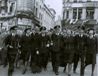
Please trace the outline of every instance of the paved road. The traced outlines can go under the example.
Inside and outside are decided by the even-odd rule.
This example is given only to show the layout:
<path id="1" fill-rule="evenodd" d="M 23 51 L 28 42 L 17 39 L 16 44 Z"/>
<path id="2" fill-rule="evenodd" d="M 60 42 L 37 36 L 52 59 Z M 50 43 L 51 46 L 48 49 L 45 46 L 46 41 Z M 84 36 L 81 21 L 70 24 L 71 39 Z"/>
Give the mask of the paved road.
<path id="1" fill-rule="evenodd" d="M 47 71 L 43 71 L 39 74 L 33 74 L 31 73 L 29 67 L 28 70 L 25 75 L 22 75 L 22 69 L 24 68 L 19 69 L 15 69 L 15 71 L 13 75 L 14 76 L 54 76 L 56 75 L 52 72 L 51 63 L 49 63 L 47 67 L 48 68 Z M 0 76 L 7 76 L 7 71 L 8 67 L 4 68 L 2 67 L 4 66 L 0 66 Z M 91 65 L 90 65 L 86 68 L 85 72 L 85 76 L 90 76 L 91 74 Z M 60 72 L 59 76 L 67 76 L 67 73 L 63 73 L 63 68 L 61 66 L 59 69 L 59 74 Z M 98 71 L 97 73 L 98 65 L 98 54 L 97 56 L 97 62 L 94 74 L 96 74 L 93 76 L 98 76 L 98 73 L 97 75 Z M 80 69 L 80 67 L 78 66 L 76 75 L 75 73 L 74 75 L 72 71 L 72 76 L 81 76 L 79 75 Z"/>

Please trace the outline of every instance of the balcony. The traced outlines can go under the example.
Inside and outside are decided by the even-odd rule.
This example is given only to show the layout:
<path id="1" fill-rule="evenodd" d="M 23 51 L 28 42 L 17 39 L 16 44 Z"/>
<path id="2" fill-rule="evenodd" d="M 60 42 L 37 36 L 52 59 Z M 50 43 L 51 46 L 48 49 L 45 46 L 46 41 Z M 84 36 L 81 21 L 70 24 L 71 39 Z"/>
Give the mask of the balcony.
<path id="1" fill-rule="evenodd" d="M 4 14 L 0 14 L 0 19 L 2 19 L 14 17 L 14 13 L 9 15 L 10 14 L 5 13 Z"/>
<path id="2" fill-rule="evenodd" d="M 95 1 L 91 2 L 80 2 L 76 3 L 70 2 L 65 3 L 65 8 L 68 7 L 66 8 L 70 7 L 68 8 L 74 8 L 87 7 L 98 7 L 98 1 Z"/>

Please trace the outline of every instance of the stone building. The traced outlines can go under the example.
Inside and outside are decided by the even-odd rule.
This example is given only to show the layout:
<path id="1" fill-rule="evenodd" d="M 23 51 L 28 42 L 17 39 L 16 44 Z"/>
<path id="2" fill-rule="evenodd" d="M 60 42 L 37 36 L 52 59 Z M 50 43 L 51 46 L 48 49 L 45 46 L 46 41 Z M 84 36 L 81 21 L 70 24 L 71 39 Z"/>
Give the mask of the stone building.
<path id="1" fill-rule="evenodd" d="M 96 25 L 98 22 L 98 0 L 63 0 L 63 19 L 70 20 L 70 22 L 75 22 L 79 20 L 90 20 L 89 23 L 91 21 L 96 23 L 92 23 Z"/>
<path id="2" fill-rule="evenodd" d="M 54 24 L 52 23 L 54 23 L 55 15 L 53 12 L 53 10 L 49 9 L 51 8 L 46 7 L 44 0 L 0 0 L 0 28 L 6 30 L 7 30 L 12 26 L 20 26 L 24 27 L 28 28 L 26 27 L 30 27 L 34 28 L 36 26 L 44 26 L 48 28 L 49 26 L 49 29 L 51 25 L 51 28 Z M 44 19 L 47 20 L 47 27 L 44 21 Z"/>
<path id="3" fill-rule="evenodd" d="M 65 11 L 65 13 L 64 18 L 67 19 L 94 19 L 98 21 L 98 13 L 97 15 L 98 11 L 98 1 L 90 0 L 63 0 L 63 11 Z"/>
<path id="4" fill-rule="evenodd" d="M 14 0 L 10 1 L 12 0 L 0 0 L 0 30 L 2 27 L 2 30 L 8 30 L 9 27 L 15 25 L 15 20 L 16 22 L 15 15 L 16 9 L 15 11 L 16 7 L 16 2 Z"/>
<path id="5" fill-rule="evenodd" d="M 50 8 L 48 8 L 44 3 L 43 13 L 42 26 L 45 26 L 48 30 L 54 27 L 55 25 L 55 15 L 56 13 L 54 9 Z"/>

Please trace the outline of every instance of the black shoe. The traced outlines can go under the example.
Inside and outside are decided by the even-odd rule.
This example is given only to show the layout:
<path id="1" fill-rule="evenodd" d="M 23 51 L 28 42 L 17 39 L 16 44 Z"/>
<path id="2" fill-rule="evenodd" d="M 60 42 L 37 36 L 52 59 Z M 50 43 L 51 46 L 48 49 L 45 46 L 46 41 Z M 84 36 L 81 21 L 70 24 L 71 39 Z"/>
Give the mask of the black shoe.
<path id="1" fill-rule="evenodd" d="M 76 71 L 73 71 L 74 74 L 76 74 Z"/>
<path id="2" fill-rule="evenodd" d="M 25 69 L 22 74 L 25 74 L 26 73 L 26 69 Z"/>
<path id="3" fill-rule="evenodd" d="M 69 73 L 68 76 L 71 76 Z"/>
<path id="4" fill-rule="evenodd" d="M 59 75 L 59 73 L 57 72 L 54 73 L 57 75 Z"/>
<path id="5" fill-rule="evenodd" d="M 12 73 L 8 73 L 8 76 L 12 76 Z"/>

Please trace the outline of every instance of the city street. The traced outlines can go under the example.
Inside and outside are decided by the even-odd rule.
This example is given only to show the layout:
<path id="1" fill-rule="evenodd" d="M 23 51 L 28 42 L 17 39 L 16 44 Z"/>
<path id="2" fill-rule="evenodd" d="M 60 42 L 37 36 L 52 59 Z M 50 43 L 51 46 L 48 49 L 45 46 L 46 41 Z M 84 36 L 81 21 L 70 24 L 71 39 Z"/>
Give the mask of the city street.
<path id="1" fill-rule="evenodd" d="M 41 73 L 37 74 L 33 74 L 29 71 L 31 70 L 29 68 L 27 72 L 26 73 L 26 74 L 23 75 L 22 72 L 22 68 L 20 69 L 15 69 L 14 75 L 12 76 L 55 76 L 55 75 L 52 70 L 51 65 L 49 62 L 47 69 L 48 67 L 47 71 L 42 71 Z M 1 65 L 0 70 L 0 76 L 7 76 L 7 69 L 9 68 L 3 68 Z M 90 76 L 91 74 L 91 65 L 90 65 L 86 68 L 85 72 L 85 76 Z M 67 76 L 67 73 L 63 73 L 63 68 L 61 66 L 59 69 L 59 75 L 57 76 Z M 72 73 L 72 76 L 80 76 L 79 73 L 79 69 L 80 69 L 78 65 L 77 73 L 75 74 Z M 96 66 L 94 74 L 94 76 L 98 76 L 97 72 L 98 66 L 97 64 Z M 98 65 L 98 54 L 97 56 L 97 63 Z"/>
<path id="2" fill-rule="evenodd" d="M 94 71 L 94 76 L 98 76 L 98 24 L 98 0 L 0 0 L 0 76 L 27 76 L 56 76 L 55 73 L 57 74 L 58 72 L 59 71 L 59 75 L 57 76 L 67 76 L 69 75 L 69 71 L 70 69 L 71 74 L 71 76 L 80 76 L 80 68 L 81 70 L 81 74 L 84 69 L 83 68 L 87 65 L 89 66 L 85 67 L 85 71 L 84 76 L 91 76 L 92 71 L 93 69 Z M 68 63 L 72 63 L 72 62 L 77 65 L 75 65 L 74 66 L 74 72 L 76 68 L 76 73 L 73 73 L 73 67 L 65 65 Z M 59 70 L 58 69 L 59 64 L 61 66 L 66 66 L 66 72 L 65 73 L 63 72 L 64 68 L 65 67 L 59 67 Z M 87 64 L 90 64 L 95 64 L 95 60 L 96 61 L 95 70 L 94 69 L 94 66 L 90 65 Z M 26 68 L 27 69 L 26 73 L 22 74 Z M 13 75 L 12 74 L 13 69 L 14 67 L 14 70 Z M 7 64 L 9 64 L 5 67 L 3 67 Z M 16 66 L 20 66 L 17 69 Z M 35 74 L 31 73 L 33 72 L 37 73 Z M 48 63 L 49 59 L 51 61 Z M 46 71 L 46 67 L 47 65 L 47 69 Z M 39 73 L 37 72 L 42 71 Z M 78 60 L 81 59 L 80 61 Z M 16 65 L 15 67 L 13 66 Z M 71 71 L 70 68 L 72 69 Z"/>

